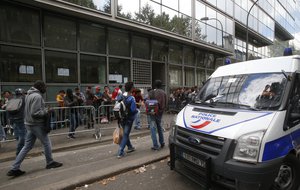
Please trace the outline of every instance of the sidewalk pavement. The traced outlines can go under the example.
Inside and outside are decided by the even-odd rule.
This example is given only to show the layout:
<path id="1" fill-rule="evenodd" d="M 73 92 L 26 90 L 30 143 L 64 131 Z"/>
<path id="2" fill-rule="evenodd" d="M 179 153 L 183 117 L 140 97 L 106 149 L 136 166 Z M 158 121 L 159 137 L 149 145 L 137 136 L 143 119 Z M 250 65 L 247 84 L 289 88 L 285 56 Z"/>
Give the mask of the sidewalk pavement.
<path id="1" fill-rule="evenodd" d="M 85 133 L 79 134 L 75 140 L 67 139 L 65 135 L 51 137 L 53 148 L 53 158 L 58 161 L 64 164 L 61 168 L 53 169 L 45 169 L 45 159 L 43 154 L 41 145 L 37 145 L 28 156 L 30 159 L 25 159 L 20 169 L 26 171 L 25 175 L 14 178 L 6 176 L 7 171 L 9 170 L 15 156 L 15 143 L 11 143 L 6 144 L 0 148 L 1 153 L 0 158 L 0 189 L 10 190 L 11 189 L 34 189 L 74 189 L 77 185 L 81 185 L 111 176 L 161 159 L 166 158 L 169 154 L 167 146 L 163 149 L 159 151 L 151 151 L 152 143 L 149 130 L 145 128 L 139 131 L 132 129 L 131 139 L 133 144 L 137 150 L 132 153 L 128 153 L 123 159 L 117 159 L 116 154 L 118 150 L 118 145 L 112 144 L 112 132 L 116 124 L 112 123 L 107 127 L 111 130 L 102 130 L 102 137 L 99 142 L 92 137 L 92 133 Z M 165 124 L 169 124 L 174 115 L 165 115 L 163 119 Z M 165 142 L 168 143 L 168 130 L 165 133 Z"/>

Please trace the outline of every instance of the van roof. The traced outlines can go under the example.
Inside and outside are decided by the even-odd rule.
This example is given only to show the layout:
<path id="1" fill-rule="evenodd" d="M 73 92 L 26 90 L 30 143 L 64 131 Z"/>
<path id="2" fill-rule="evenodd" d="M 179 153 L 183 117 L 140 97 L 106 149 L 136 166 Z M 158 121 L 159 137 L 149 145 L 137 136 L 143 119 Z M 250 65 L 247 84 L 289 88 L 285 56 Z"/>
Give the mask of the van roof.
<path id="1" fill-rule="evenodd" d="M 236 75 L 241 74 L 262 73 L 271 73 L 280 72 L 283 70 L 286 72 L 294 72 L 300 68 L 300 55 L 292 55 L 294 56 L 273 57 L 275 58 L 260 59 L 242 62 L 232 64 L 224 66 L 219 67 L 211 76 L 212 78 L 221 76 Z"/>

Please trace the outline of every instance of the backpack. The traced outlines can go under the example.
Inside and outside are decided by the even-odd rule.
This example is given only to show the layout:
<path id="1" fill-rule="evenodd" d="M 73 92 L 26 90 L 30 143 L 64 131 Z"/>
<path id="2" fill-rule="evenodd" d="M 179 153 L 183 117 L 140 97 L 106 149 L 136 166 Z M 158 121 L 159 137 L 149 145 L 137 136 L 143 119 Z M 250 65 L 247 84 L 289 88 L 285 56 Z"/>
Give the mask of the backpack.
<path id="1" fill-rule="evenodd" d="M 123 98 L 116 102 L 114 107 L 113 110 L 115 118 L 120 121 L 123 121 L 128 118 L 130 110 L 130 106 L 126 105 L 125 101 L 126 101 L 128 97 L 124 97 L 126 98 Z"/>
<path id="2" fill-rule="evenodd" d="M 6 108 L 6 110 L 8 113 L 13 115 L 19 113 L 20 109 L 21 110 L 23 102 L 23 99 L 21 98 L 12 98 L 14 99 L 10 99 L 7 103 Z"/>
<path id="3" fill-rule="evenodd" d="M 146 113 L 149 115 L 158 115 L 159 108 L 159 104 L 157 100 L 153 99 L 155 100 L 151 99 L 153 100 L 146 100 L 145 105 L 146 109 Z"/>

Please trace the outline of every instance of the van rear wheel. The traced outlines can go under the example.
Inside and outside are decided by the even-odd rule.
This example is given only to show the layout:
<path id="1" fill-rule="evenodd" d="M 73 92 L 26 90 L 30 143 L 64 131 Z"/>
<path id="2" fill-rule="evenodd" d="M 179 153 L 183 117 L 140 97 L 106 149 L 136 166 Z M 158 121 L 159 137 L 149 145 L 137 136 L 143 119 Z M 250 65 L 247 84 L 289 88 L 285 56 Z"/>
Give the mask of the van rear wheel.
<path id="1" fill-rule="evenodd" d="M 281 165 L 278 173 L 276 177 L 272 186 L 272 190 L 297 190 L 299 186 L 300 183 L 298 179 L 300 178 L 300 161 L 293 155 L 291 154 L 286 157 Z"/>

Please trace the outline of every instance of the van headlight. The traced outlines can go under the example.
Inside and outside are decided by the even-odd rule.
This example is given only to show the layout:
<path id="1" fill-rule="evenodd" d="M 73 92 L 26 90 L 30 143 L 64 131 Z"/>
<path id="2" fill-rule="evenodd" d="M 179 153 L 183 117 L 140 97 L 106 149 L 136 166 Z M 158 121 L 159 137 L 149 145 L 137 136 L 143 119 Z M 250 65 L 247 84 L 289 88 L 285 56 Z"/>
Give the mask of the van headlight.
<path id="1" fill-rule="evenodd" d="M 246 162 L 256 163 L 258 160 L 261 142 L 265 131 L 258 131 L 256 132 L 243 135 L 237 140 L 237 144 L 234 152 L 233 159 Z"/>

